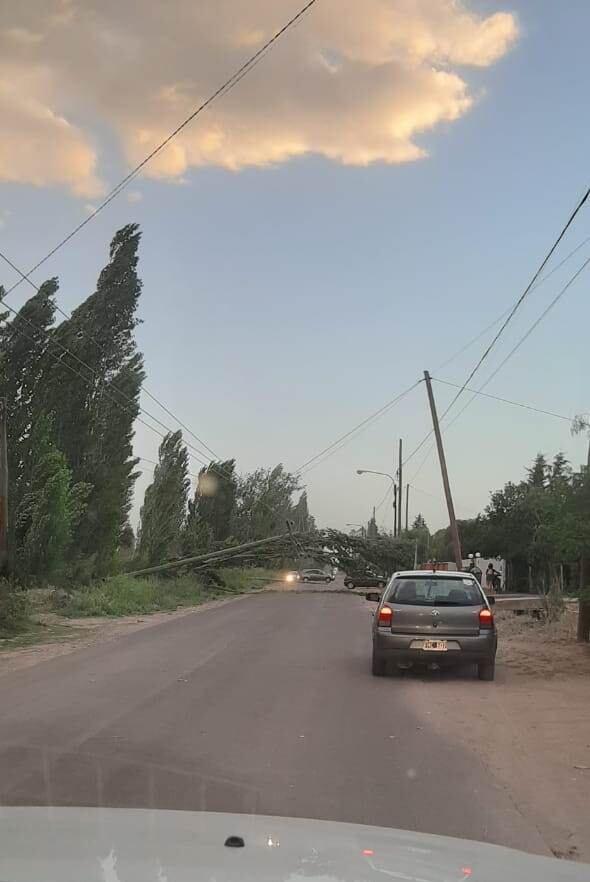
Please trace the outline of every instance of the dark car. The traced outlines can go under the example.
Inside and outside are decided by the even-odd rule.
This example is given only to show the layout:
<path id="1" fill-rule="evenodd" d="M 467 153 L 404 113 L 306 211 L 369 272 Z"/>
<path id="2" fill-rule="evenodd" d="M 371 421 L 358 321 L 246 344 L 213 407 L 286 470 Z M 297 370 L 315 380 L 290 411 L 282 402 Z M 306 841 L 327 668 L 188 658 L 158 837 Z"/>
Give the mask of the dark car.
<path id="1" fill-rule="evenodd" d="M 379 602 L 372 627 L 373 641 L 372 672 L 375 676 L 383 676 L 389 667 L 409 668 L 415 665 L 450 666 L 470 663 L 477 665 L 479 680 L 493 680 L 495 675 L 495 659 L 497 647 L 497 634 L 490 602 L 475 577 L 465 573 L 415 571 L 395 573 L 384 594 L 368 593 L 365 598 Z"/>
<path id="2" fill-rule="evenodd" d="M 332 574 L 319 569 L 304 569 L 299 574 L 299 581 L 306 582 L 320 582 L 329 583 L 335 579 Z"/>
<path id="3" fill-rule="evenodd" d="M 388 580 L 385 576 L 369 572 L 360 573 L 356 572 L 355 573 L 346 575 L 344 579 L 344 584 L 346 588 L 351 589 L 358 587 L 363 588 L 369 588 L 373 587 L 377 588 L 384 589 Z"/>

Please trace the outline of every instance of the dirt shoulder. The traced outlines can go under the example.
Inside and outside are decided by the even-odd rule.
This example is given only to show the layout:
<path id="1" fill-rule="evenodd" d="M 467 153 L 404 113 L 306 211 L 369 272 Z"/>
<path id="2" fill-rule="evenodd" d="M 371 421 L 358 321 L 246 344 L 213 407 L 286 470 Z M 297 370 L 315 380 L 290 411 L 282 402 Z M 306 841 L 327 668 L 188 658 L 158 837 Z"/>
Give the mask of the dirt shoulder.
<path id="1" fill-rule="evenodd" d="M 462 741 L 478 754 L 493 776 L 505 787 L 517 809 L 534 822 L 548 847 L 556 856 L 590 862 L 590 646 L 575 643 L 575 611 L 571 609 L 560 624 L 546 624 L 504 612 L 498 614 L 499 642 L 496 682 L 483 684 L 468 673 L 429 675 L 424 678 L 425 689 L 412 690 L 412 698 L 425 718 L 444 735 Z"/>
<path id="2" fill-rule="evenodd" d="M 0 640 L 0 676 L 45 662 L 90 646 L 119 639 L 137 631 L 157 626 L 172 619 L 206 611 L 241 600 L 248 596 L 262 592 L 288 590 L 283 583 L 273 582 L 263 588 L 202 603 L 197 606 L 183 607 L 176 610 L 112 618 L 101 617 L 68 618 L 52 613 L 43 613 L 38 616 L 38 622 L 31 632 L 11 639 Z"/>

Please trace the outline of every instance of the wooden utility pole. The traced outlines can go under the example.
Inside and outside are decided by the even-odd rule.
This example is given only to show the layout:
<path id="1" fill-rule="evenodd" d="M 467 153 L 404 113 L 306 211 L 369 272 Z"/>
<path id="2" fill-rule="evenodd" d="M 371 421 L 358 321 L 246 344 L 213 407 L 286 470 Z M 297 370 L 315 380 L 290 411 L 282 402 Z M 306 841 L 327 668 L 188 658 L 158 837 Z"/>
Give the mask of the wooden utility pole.
<path id="1" fill-rule="evenodd" d="M 579 585 L 580 595 L 578 607 L 577 640 L 580 642 L 590 642 L 590 600 L 587 596 L 588 587 L 587 582 L 590 572 L 590 560 L 582 554 L 579 561 Z M 586 480 L 590 480 L 590 441 L 589 439 L 588 453 L 586 469 Z"/>
<path id="2" fill-rule="evenodd" d="M 393 537 L 396 538 L 397 534 L 397 486 L 394 482 L 393 487 Z"/>
<path id="3" fill-rule="evenodd" d="M 0 574 L 5 576 L 8 565 L 8 466 L 7 443 L 7 428 L 6 424 L 7 410 L 7 398 L 0 398 Z"/>
<path id="4" fill-rule="evenodd" d="M 409 490 L 410 486 L 408 482 L 406 485 L 406 494 L 405 517 L 405 529 L 407 533 L 409 527 L 408 523 L 409 507 Z"/>
<path id="5" fill-rule="evenodd" d="M 433 423 L 433 427 L 436 440 L 443 483 L 449 516 L 452 542 L 455 556 L 455 561 L 458 571 L 461 571 L 463 566 L 460 539 L 455 514 L 448 474 L 435 402 L 431 384 L 431 378 L 429 372 L 425 370 L 424 375 L 426 384 L 429 402 Z"/>
<path id="6" fill-rule="evenodd" d="M 402 465 L 402 438 L 399 441 L 399 457 L 398 480 L 399 495 L 398 516 L 398 536 L 401 537 L 402 533 L 402 516 L 403 494 Z"/>

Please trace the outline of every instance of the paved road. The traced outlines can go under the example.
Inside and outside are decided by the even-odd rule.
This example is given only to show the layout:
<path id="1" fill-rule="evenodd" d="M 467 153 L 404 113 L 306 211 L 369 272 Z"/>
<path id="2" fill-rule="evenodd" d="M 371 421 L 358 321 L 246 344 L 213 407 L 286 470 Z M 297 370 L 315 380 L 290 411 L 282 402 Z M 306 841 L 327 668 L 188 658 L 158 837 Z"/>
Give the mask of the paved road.
<path id="1" fill-rule="evenodd" d="M 399 827 L 497 842 L 536 851 L 544 850 L 536 830 L 519 813 L 506 792 L 494 783 L 481 758 L 460 744 L 443 741 L 413 707 L 415 691 L 426 688 L 422 677 L 377 680 L 369 674 L 369 638 L 370 604 L 352 593 L 304 592 L 247 596 L 220 607 L 192 614 L 0 678 L 0 803 L 130 806 L 248 812 L 313 817 Z M 465 701 L 471 689 L 496 687 L 466 678 Z"/>

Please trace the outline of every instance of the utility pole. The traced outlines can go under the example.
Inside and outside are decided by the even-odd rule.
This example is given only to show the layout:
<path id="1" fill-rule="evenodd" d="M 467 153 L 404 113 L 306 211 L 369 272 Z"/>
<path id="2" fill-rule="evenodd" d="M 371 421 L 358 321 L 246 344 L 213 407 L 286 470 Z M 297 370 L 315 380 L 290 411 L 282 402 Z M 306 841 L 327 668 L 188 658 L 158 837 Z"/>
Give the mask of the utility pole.
<path id="1" fill-rule="evenodd" d="M 393 537 L 395 538 L 397 535 L 397 486 L 394 482 L 393 487 Z"/>
<path id="2" fill-rule="evenodd" d="M 408 523 L 409 505 L 409 490 L 410 486 L 408 482 L 406 485 L 406 494 L 405 517 L 405 529 L 407 533 L 409 527 Z"/>
<path id="3" fill-rule="evenodd" d="M 455 561 L 458 571 L 462 571 L 462 556 L 460 539 L 455 514 L 453 502 L 439 424 L 434 397 L 431 384 L 431 378 L 429 372 L 425 370 L 424 375 L 426 384 L 429 402 L 433 423 L 433 427 L 436 440 L 443 483 L 449 516 L 452 542 L 455 555 Z"/>
<path id="4" fill-rule="evenodd" d="M 402 515 L 403 493 L 402 468 L 402 440 L 400 437 L 399 444 L 399 459 L 398 480 L 399 494 L 398 517 L 398 536 L 401 537 L 402 533 Z"/>
<path id="5" fill-rule="evenodd" d="M 6 424 L 7 408 L 7 398 L 1 398 L 0 401 L 0 574 L 5 575 L 7 570 L 8 562 L 8 466 L 7 443 L 7 428 Z"/>

